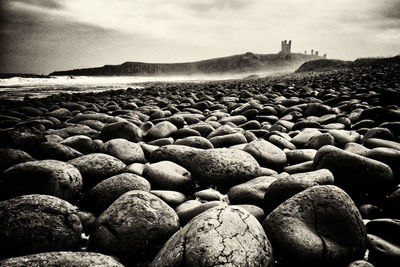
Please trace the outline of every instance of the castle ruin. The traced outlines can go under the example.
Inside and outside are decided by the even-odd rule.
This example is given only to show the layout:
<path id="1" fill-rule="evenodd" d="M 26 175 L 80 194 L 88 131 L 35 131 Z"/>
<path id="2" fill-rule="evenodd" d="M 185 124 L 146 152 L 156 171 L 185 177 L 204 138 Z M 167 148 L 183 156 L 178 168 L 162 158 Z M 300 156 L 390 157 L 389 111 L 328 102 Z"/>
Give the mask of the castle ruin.
<path id="1" fill-rule="evenodd" d="M 286 41 L 288 40 L 285 40 L 281 41 L 281 50 L 278 54 L 280 58 L 288 59 L 294 56 L 296 56 L 296 54 L 291 54 L 291 48 L 292 40 Z M 318 51 L 311 49 L 310 52 L 309 58 L 321 58 Z M 304 53 L 304 55 L 308 55 L 307 50 L 305 50 Z M 321 57 L 326 58 L 327 56 L 327 54 L 325 54 Z"/>
<path id="2" fill-rule="evenodd" d="M 287 40 L 285 40 L 281 42 L 281 49 L 280 53 L 282 57 L 288 57 L 290 55 L 291 51 L 291 42 L 292 42 L 290 39 L 288 43 Z"/>

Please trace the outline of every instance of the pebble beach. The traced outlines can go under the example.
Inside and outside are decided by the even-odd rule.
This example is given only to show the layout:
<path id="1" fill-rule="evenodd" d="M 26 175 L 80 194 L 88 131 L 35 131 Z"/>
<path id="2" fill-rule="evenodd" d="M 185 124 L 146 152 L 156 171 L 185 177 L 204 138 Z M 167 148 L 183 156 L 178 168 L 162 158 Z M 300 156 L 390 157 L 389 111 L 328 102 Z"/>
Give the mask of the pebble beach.
<path id="1" fill-rule="evenodd" d="M 0 99 L 0 266 L 288 266 L 400 266 L 400 63 L 382 63 L 323 72 L 297 73 L 268 78 L 184 83 L 163 82 L 146 84 L 144 88 L 135 88 L 98 92 L 53 95 L 42 98 L 25 98 L 21 101 Z"/>

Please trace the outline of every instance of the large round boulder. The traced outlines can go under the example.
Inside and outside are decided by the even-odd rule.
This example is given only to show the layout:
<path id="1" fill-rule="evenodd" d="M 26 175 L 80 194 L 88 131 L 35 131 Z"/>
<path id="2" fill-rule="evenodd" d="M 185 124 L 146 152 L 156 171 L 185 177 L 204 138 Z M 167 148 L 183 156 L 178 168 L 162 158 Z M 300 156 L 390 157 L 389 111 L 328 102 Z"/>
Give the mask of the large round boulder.
<path id="1" fill-rule="evenodd" d="M 177 127 L 175 125 L 168 121 L 163 121 L 158 123 L 148 130 L 145 134 L 146 139 L 151 140 L 159 139 L 161 138 L 168 137 L 177 131 Z"/>
<path id="2" fill-rule="evenodd" d="M 17 164 L 29 161 L 33 161 L 34 159 L 31 155 L 24 151 L 16 149 L 8 148 L 0 148 L 0 171 L 2 171 Z"/>
<path id="3" fill-rule="evenodd" d="M 143 133 L 141 129 L 137 126 L 131 122 L 125 121 L 118 121 L 120 122 L 116 122 L 108 124 L 107 124 L 103 127 L 99 136 L 100 140 L 106 141 L 117 138 L 123 138 L 129 141 L 136 142 L 137 142 L 141 141 Z"/>
<path id="4" fill-rule="evenodd" d="M 110 155 L 101 153 L 91 153 L 68 161 L 68 163 L 74 165 L 81 172 L 84 182 L 85 188 L 89 188 L 100 182 L 105 179 L 117 174 L 121 173 L 125 171 L 127 167 L 122 161 Z"/>
<path id="5" fill-rule="evenodd" d="M 283 178 L 278 179 L 269 186 L 266 190 L 263 198 L 264 202 L 263 208 L 265 213 L 268 214 L 277 207 L 283 202 L 296 194 L 310 187 L 317 185 L 325 185 L 334 184 L 334 177 L 330 171 L 326 169 L 322 169 L 314 171 L 293 174 Z"/>
<path id="6" fill-rule="evenodd" d="M 192 157 L 189 168 L 194 178 L 198 180 L 201 184 L 218 186 L 226 189 L 249 180 L 258 176 L 260 172 L 260 167 L 257 161 L 248 153 L 244 151 L 235 149 L 218 148 L 216 149 L 211 149 L 199 151 Z"/>
<path id="7" fill-rule="evenodd" d="M 159 250 L 163 245 L 179 228 L 179 219 L 174 210 L 163 201 L 151 193 L 139 190 L 135 190 L 125 193 L 120 197 L 98 217 L 96 224 L 95 229 L 91 235 L 89 246 L 91 250 L 100 252 L 109 255 L 114 255 L 121 259 L 124 263 L 133 264 L 140 263 L 151 259 Z"/>
<path id="8" fill-rule="evenodd" d="M 387 193 L 394 184 L 393 181 L 393 173 L 389 166 L 379 161 L 375 160 L 349 152 L 340 149 L 333 146 L 327 145 L 318 150 L 313 163 L 315 169 L 320 169 L 325 168 L 331 171 L 335 178 L 335 184 L 343 189 L 356 199 L 358 196 L 366 194 L 373 195 L 381 195 Z"/>
<path id="9" fill-rule="evenodd" d="M 4 199 L 20 195 L 31 194 L 41 194 L 52 195 L 68 201 L 75 201 L 79 196 L 82 190 L 83 183 L 81 174 L 77 168 L 70 164 L 61 161 L 53 160 L 41 160 L 39 161 L 31 161 L 18 164 L 4 171 L 2 179 L 4 186 L 4 190 L 3 195 Z"/>
<path id="10" fill-rule="evenodd" d="M 228 190 L 228 196 L 231 204 L 252 204 L 257 206 L 262 207 L 263 202 L 265 193 L 270 185 L 275 182 L 277 178 L 270 176 L 261 176 L 250 180 L 244 183 L 234 186 Z"/>
<path id="11" fill-rule="evenodd" d="M 142 163 L 146 162 L 145 156 L 143 151 L 140 145 L 132 142 L 125 139 L 120 138 L 116 138 L 108 141 L 104 144 L 104 152 L 115 157 L 127 164 L 131 164 L 137 162 Z"/>
<path id="12" fill-rule="evenodd" d="M 174 162 L 186 168 L 190 163 L 193 157 L 197 152 L 203 150 L 201 149 L 200 149 L 183 145 L 165 145 L 167 146 L 163 146 L 156 149 L 151 153 L 149 161 L 151 162 L 155 162 L 162 161 L 166 160 Z"/>
<path id="13" fill-rule="evenodd" d="M 342 190 L 336 186 L 328 185 L 322 185 L 309 188 L 295 195 L 284 202 L 271 212 L 263 222 L 263 226 L 269 239 L 270 239 L 274 250 L 281 259 L 283 263 L 304 266 L 340 266 L 353 260 L 362 259 L 366 250 L 367 240 L 366 231 L 360 213 L 351 198 Z"/>
<path id="14" fill-rule="evenodd" d="M 194 186 L 194 181 L 191 176 L 190 172 L 181 166 L 173 162 L 169 161 L 161 161 L 156 163 L 146 165 L 143 171 L 143 175 L 151 184 L 154 189 L 173 190 L 184 191 Z"/>
<path id="15" fill-rule="evenodd" d="M 62 144 L 68 146 L 77 150 L 84 154 L 95 152 L 96 148 L 96 147 L 93 140 L 89 137 L 84 135 L 75 135 L 70 137 L 69 137 L 60 142 Z"/>
<path id="16" fill-rule="evenodd" d="M 274 264 L 271 245 L 260 224 L 255 217 L 242 208 L 227 206 L 219 206 L 208 210 L 197 216 L 193 219 L 183 228 L 170 238 L 154 259 L 150 266 L 154 267 L 159 266 L 241 266 L 245 264 L 248 266 L 273 266 Z"/>
<path id="17" fill-rule="evenodd" d="M 93 212 L 97 214 L 102 212 L 108 208 L 115 200 L 125 193 L 132 190 L 141 190 L 149 192 L 151 188 L 150 183 L 144 178 L 138 175 L 131 173 L 122 173 L 117 175 L 113 176 L 102 181 L 96 185 L 87 192 L 82 203 L 86 210 Z"/>
<path id="18" fill-rule="evenodd" d="M 36 147 L 36 148 L 33 155 L 38 159 L 51 159 L 63 161 L 67 161 L 77 157 L 82 156 L 82 153 L 68 146 L 64 145 L 60 143 L 52 142 L 45 142 L 40 144 Z"/>
<path id="19" fill-rule="evenodd" d="M 10 257 L 50 251 L 73 250 L 77 250 L 80 246 L 82 230 L 83 231 L 81 222 L 77 214 L 78 212 L 77 208 L 69 203 L 54 196 L 42 195 L 27 195 L 21 196 L 0 202 L 0 257 Z"/>
<path id="20" fill-rule="evenodd" d="M 261 166 L 276 169 L 280 169 L 286 164 L 287 160 L 286 155 L 280 148 L 269 142 L 263 139 L 259 139 L 251 142 L 244 148 L 244 152 L 245 151 L 249 153 L 258 161 Z"/>
<path id="21" fill-rule="evenodd" d="M 116 259 L 110 256 L 104 255 L 99 253 L 89 252 L 81 252 L 63 251 L 58 252 L 48 252 L 29 255 L 6 259 L 7 260 L 0 261 L 0 267 L 21 267 L 28 266 L 33 267 L 56 266 L 63 266 L 86 267 L 90 266 L 105 267 L 123 267 L 123 265 Z"/>

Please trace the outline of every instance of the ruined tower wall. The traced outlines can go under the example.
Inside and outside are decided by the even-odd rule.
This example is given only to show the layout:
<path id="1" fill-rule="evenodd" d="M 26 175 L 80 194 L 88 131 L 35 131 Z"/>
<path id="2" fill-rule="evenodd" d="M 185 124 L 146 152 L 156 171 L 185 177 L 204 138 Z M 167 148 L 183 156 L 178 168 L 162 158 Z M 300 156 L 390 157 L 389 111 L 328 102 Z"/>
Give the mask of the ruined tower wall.
<path id="1" fill-rule="evenodd" d="M 285 55 L 289 55 L 291 52 L 291 41 L 290 39 L 288 43 L 287 40 L 285 40 L 281 42 L 281 54 L 285 56 Z"/>

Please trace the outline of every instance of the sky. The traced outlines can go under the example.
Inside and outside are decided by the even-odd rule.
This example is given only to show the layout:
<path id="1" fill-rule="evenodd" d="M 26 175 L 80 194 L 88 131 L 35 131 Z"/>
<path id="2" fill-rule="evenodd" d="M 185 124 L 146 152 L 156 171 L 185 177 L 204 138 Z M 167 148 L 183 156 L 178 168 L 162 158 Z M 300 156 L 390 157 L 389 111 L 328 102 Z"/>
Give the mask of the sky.
<path id="1" fill-rule="evenodd" d="M 281 40 L 292 40 L 292 52 L 300 52 L 318 50 L 320 54 L 327 53 L 328 58 L 351 60 L 361 57 L 382 56 L 394 56 L 400 54 L 400 0 L 229 0 L 0 0 L 0 73 L 41 73 L 46 74 L 52 71 L 101 66 L 108 64 L 120 64 L 127 61 L 133 61 L 161 63 L 186 62 L 245 53 L 250 52 L 264 54 L 280 52 Z"/>

